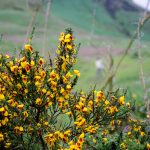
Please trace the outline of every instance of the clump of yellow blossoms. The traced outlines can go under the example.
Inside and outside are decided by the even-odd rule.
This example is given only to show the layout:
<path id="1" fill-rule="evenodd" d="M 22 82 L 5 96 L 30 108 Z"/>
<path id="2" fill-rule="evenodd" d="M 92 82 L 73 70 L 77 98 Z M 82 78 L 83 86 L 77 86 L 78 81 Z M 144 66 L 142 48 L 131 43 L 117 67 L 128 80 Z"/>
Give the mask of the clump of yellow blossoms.
<path id="1" fill-rule="evenodd" d="M 103 147 L 108 143 L 110 137 L 112 137 L 117 130 L 122 130 L 125 126 L 125 119 L 127 119 L 129 124 L 132 122 L 129 118 L 129 113 L 131 109 L 130 104 L 125 102 L 125 96 L 121 95 L 116 92 L 106 94 L 102 91 L 97 91 L 93 90 L 87 94 L 82 91 L 77 93 L 73 89 L 76 84 L 78 79 L 80 76 L 80 72 L 73 67 L 76 61 L 78 50 L 74 43 L 74 38 L 70 29 L 66 30 L 66 32 L 61 34 L 57 51 L 57 55 L 54 61 L 50 60 L 47 62 L 41 57 L 38 52 L 33 49 L 31 44 L 26 44 L 22 52 L 22 57 L 18 59 L 9 57 L 9 56 L 0 55 L 0 128 L 0 149 L 37 149 L 43 149 L 78 150 L 84 149 L 93 148 L 93 144 L 101 143 Z M 132 131 L 139 134 L 142 139 L 145 135 L 141 127 L 135 124 L 124 136 L 128 136 L 132 141 Z M 120 148 L 127 149 L 127 141 L 118 143 Z M 147 147 L 149 147 L 149 143 L 147 142 Z"/>

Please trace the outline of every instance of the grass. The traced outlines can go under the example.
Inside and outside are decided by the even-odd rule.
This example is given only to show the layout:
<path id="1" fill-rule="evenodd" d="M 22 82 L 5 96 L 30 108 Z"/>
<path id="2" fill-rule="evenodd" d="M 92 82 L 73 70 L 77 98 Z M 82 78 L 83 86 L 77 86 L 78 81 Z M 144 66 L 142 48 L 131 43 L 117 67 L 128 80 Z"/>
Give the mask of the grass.
<path id="1" fill-rule="evenodd" d="M 120 35 L 116 30 L 114 26 L 116 25 L 114 20 L 112 20 L 105 10 L 101 5 L 96 5 L 90 0 L 78 0 L 74 1 L 66 0 L 65 1 L 61 1 L 58 3 L 54 1 L 53 7 L 52 8 L 52 12 L 58 16 L 71 24 L 72 24 L 85 30 L 86 31 L 91 31 L 91 26 L 93 26 L 93 21 L 94 23 L 94 34 L 107 35 Z M 96 11 L 96 15 L 95 18 L 93 18 L 93 7 Z M 69 10 L 69 14 L 68 12 Z"/>
<path id="2" fill-rule="evenodd" d="M 114 89 L 116 89 L 118 88 L 127 90 L 129 94 L 131 93 L 136 95 L 137 99 L 137 103 L 143 103 L 143 97 L 144 93 L 143 86 L 141 83 L 140 76 L 140 70 L 139 63 L 137 58 L 133 58 L 133 57 L 131 54 L 127 56 L 121 65 L 115 78 L 114 81 L 115 86 Z M 96 85 L 97 88 L 95 89 L 100 90 L 101 85 L 103 82 L 105 75 L 104 73 L 100 74 L 99 78 L 97 81 L 96 76 L 95 59 L 94 59 L 90 61 L 83 60 L 79 60 L 77 67 L 80 71 L 81 72 L 81 76 L 79 80 L 79 85 L 75 88 L 78 89 L 82 89 L 86 91 L 88 91 Z M 144 57 L 143 62 L 143 69 L 144 75 L 146 82 L 146 87 L 150 87 L 150 81 L 149 83 L 150 78 L 149 75 L 149 67 L 150 61 L 149 57 Z M 115 57 L 115 61 L 117 64 L 119 57 L 119 56 L 117 57 Z M 106 58 L 103 58 L 104 61 L 106 61 Z"/>

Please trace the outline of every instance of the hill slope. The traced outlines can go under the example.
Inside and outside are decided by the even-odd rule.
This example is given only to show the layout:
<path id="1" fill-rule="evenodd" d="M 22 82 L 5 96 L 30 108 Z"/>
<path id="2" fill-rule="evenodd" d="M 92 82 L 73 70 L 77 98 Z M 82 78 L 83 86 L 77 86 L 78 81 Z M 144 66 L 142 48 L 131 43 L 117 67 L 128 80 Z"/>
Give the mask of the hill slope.
<path id="1" fill-rule="evenodd" d="M 60 32 L 64 30 L 64 28 L 68 27 L 72 27 L 74 31 L 78 34 L 79 40 L 82 44 L 84 46 L 90 42 L 93 42 L 95 47 L 101 47 L 99 40 L 107 41 L 109 38 L 109 41 L 113 40 L 115 44 L 115 48 L 122 47 L 121 43 L 116 43 L 120 37 L 130 37 L 136 29 L 136 23 L 139 19 L 140 11 L 130 1 L 126 0 L 65 0 L 52 0 L 52 1 L 48 23 L 48 31 L 47 33 L 49 41 L 52 44 L 51 47 L 56 45 L 56 40 Z M 13 49 L 23 44 L 28 26 L 32 18 L 32 11 L 27 6 L 27 0 L 0 0 L 0 39 L 3 35 L 3 42 L 1 42 L 2 47 L 6 49 Z M 36 27 L 35 45 L 40 49 L 42 48 L 43 33 L 46 5 L 45 0 L 32 0 L 32 2 L 39 2 L 44 1 L 44 5 L 39 12 L 34 23 Z M 150 23 L 147 23 L 142 31 L 144 33 L 144 37 L 142 39 L 150 40 L 150 29 L 149 27 Z M 45 47 L 49 48 L 49 42 Z M 15 52 L 15 49 L 10 51 Z"/>
<path id="2" fill-rule="evenodd" d="M 94 34 L 119 36 L 120 35 L 131 36 L 134 31 L 136 28 L 136 22 L 138 21 L 139 17 L 141 14 L 141 10 L 137 7 L 130 1 L 126 0 L 74 0 L 76 1 L 70 0 L 53 0 L 53 4 L 52 7 L 53 13 L 71 24 L 75 25 L 88 31 L 92 31 L 95 33 Z M 150 29 L 148 29 L 148 24 L 143 32 L 145 33 L 145 39 L 148 39 L 150 33 Z"/>
<path id="3" fill-rule="evenodd" d="M 67 24 L 75 26 L 89 32 L 89 31 L 93 33 L 93 34 L 113 36 L 121 36 L 119 35 L 131 36 L 136 27 L 135 22 L 137 22 L 139 18 L 140 11 L 131 1 L 127 0 L 74 0 L 52 0 L 51 11 L 51 15 L 55 15 L 58 19 L 63 20 Z M 1 0 L 0 4 L 0 8 L 7 9 L 12 9 L 16 11 L 24 12 L 28 11 L 26 5 L 27 7 L 27 2 L 24 0 L 12 0 L 14 1 L 8 0 Z M 147 26 L 143 32 L 145 32 L 145 38 L 147 38 L 150 33 L 150 29 L 148 29 L 148 24 Z M 46 1 L 48 0 L 33 0 L 31 1 L 36 2 Z M 1 14 L 0 18 L 1 17 L 3 17 L 0 22 L 2 22 L 5 14 Z M 10 18 L 6 17 L 6 18 L 8 22 Z M 45 8 L 46 7 L 43 7 L 43 13 Z M 19 20 L 24 22 L 22 19 Z M 30 1 L 32 0 L 27 0 Z"/>

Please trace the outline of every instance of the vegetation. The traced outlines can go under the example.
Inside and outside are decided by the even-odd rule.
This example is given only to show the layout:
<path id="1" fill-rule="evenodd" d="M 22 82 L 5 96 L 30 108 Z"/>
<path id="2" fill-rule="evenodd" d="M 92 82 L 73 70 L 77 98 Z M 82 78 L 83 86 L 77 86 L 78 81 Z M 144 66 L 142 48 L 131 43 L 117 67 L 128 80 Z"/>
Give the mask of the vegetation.
<path id="1" fill-rule="evenodd" d="M 0 98 L 1 102 L 0 107 L 0 130 L 1 128 L 0 137 L 0 145 L 1 149 L 5 149 L 9 148 L 14 149 L 37 149 L 37 147 L 41 149 L 68 149 L 72 150 L 89 149 L 130 149 L 140 147 L 137 149 L 148 149 L 150 148 L 148 131 L 146 129 L 146 122 L 133 119 L 130 113 L 134 107 L 129 102 L 125 103 L 125 93 L 120 93 L 119 91 L 113 92 L 109 92 L 106 94 L 102 91 L 97 91 L 94 89 L 87 94 L 82 91 L 78 92 L 72 91 L 77 82 L 81 72 L 72 68 L 75 63 L 78 51 L 78 46 L 75 46 L 71 28 L 67 29 L 65 33 L 61 33 L 59 40 L 60 41 L 58 46 L 56 58 L 53 65 L 51 58 L 49 58 L 49 62 L 45 62 L 44 59 L 39 56 L 38 52 L 33 49 L 30 43 L 25 45 L 25 49 L 21 52 L 22 56 L 20 59 L 15 58 L 11 58 L 7 55 L 0 55 L 0 62 L 1 68 L 0 81 L 1 85 L 0 90 Z M 65 118 L 62 122 L 61 117 Z"/>
<path id="2" fill-rule="evenodd" d="M 115 5 L 115 1 L 111 2 L 113 6 L 120 9 L 109 9 L 109 0 L 78 0 L 74 1 L 66 0 L 62 1 L 54 0 L 21 0 L 19 1 L 3 0 L 0 3 L 0 85 L 0 149 L 54 149 L 75 150 L 86 149 L 117 150 L 128 149 L 143 150 L 150 149 L 150 128 L 149 124 L 150 112 L 150 103 L 149 99 L 150 95 L 149 89 L 150 85 L 149 70 L 150 57 L 149 46 L 149 22 L 150 14 L 145 12 L 143 16 L 139 19 L 139 14 L 140 10 L 133 6 L 130 1 L 125 1 L 132 7 L 134 7 L 136 12 L 126 11 L 124 0 Z M 98 55 L 103 61 L 105 67 L 98 78 L 96 73 L 95 62 Z M 77 39 L 73 36 L 73 31 L 69 28 L 63 33 L 60 34 L 58 47 L 56 46 L 58 34 L 64 28 L 69 25 L 74 28 Z M 133 32 L 137 26 L 136 33 Z M 29 34 L 31 35 L 28 41 Z"/>

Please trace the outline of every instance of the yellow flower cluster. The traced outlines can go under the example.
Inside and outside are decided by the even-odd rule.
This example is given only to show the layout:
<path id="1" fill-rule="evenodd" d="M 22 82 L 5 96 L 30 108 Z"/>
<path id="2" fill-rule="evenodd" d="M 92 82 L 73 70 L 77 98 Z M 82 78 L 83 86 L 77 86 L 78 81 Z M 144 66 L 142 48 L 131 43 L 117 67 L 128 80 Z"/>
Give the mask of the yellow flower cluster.
<path id="1" fill-rule="evenodd" d="M 68 130 L 64 132 L 57 131 L 54 133 L 53 134 L 51 133 L 45 136 L 45 141 L 49 144 L 51 148 L 53 148 L 58 140 L 59 140 L 65 143 L 68 142 L 68 135 L 69 137 L 71 132 L 72 131 Z"/>
<path id="2" fill-rule="evenodd" d="M 66 100 L 70 98 L 71 91 L 76 83 L 80 73 L 78 70 L 71 70 L 72 66 L 76 61 L 76 51 L 73 41 L 72 33 L 62 33 L 60 39 L 60 44 L 58 45 L 57 56 L 55 60 L 55 64 L 52 69 L 52 67 L 47 65 L 43 58 L 39 56 L 38 52 L 34 51 L 31 44 L 26 44 L 22 52 L 23 56 L 19 59 L 11 57 L 7 55 L 4 56 L 0 53 L 0 101 L 2 102 L 0 105 L 0 127 L 4 128 L 1 132 L 0 145 L 2 144 L 2 147 L 8 146 L 15 147 L 17 143 L 25 143 L 21 138 L 24 137 L 24 133 L 34 136 L 42 143 L 44 140 L 42 136 L 46 131 L 51 130 L 51 126 L 49 124 L 50 116 L 52 116 L 51 120 L 56 122 L 55 113 L 62 113 L 67 112 L 68 104 L 68 100 Z M 12 145 L 7 142 L 12 140 L 15 140 Z M 41 126 L 46 126 L 49 128 L 44 128 Z M 13 136 L 17 138 L 12 139 Z M 63 133 L 65 135 L 67 131 Z M 17 141 L 18 138 L 21 141 Z M 5 129 L 9 129 L 8 131 Z M 67 139 L 63 139 L 64 141 Z"/>
<path id="3" fill-rule="evenodd" d="M 34 51 L 31 44 L 26 44 L 23 51 L 21 51 L 22 57 L 18 59 L 5 55 L 6 56 L 0 54 L 0 126 L 0 148 L 5 149 L 5 148 L 14 149 L 19 146 L 20 149 L 34 148 L 34 146 L 38 144 L 40 148 L 47 149 L 48 147 L 52 149 L 76 150 L 87 149 L 88 137 L 95 137 L 92 141 L 97 144 L 97 139 L 94 139 L 99 135 L 103 136 L 101 142 L 105 144 L 109 141 L 109 131 L 115 131 L 123 125 L 125 119 L 129 115 L 130 107 L 130 103 L 125 103 L 125 96 L 112 93 L 105 94 L 103 91 L 97 91 L 93 90 L 88 93 L 80 92 L 75 92 L 73 89 L 76 84 L 81 73 L 73 67 L 76 61 L 78 50 L 74 43 L 74 38 L 70 29 L 65 32 L 60 34 L 59 43 L 57 51 L 57 55 L 54 62 L 49 65 L 42 57 L 40 57 L 38 52 Z M 132 132 L 137 133 L 142 137 L 144 137 L 145 133 L 140 126 L 134 124 L 125 136 L 132 137 Z M 120 148 L 126 148 L 126 142 L 120 143 Z M 149 147 L 148 142 L 146 147 Z M 48 60 L 52 63 L 54 61 Z"/>

